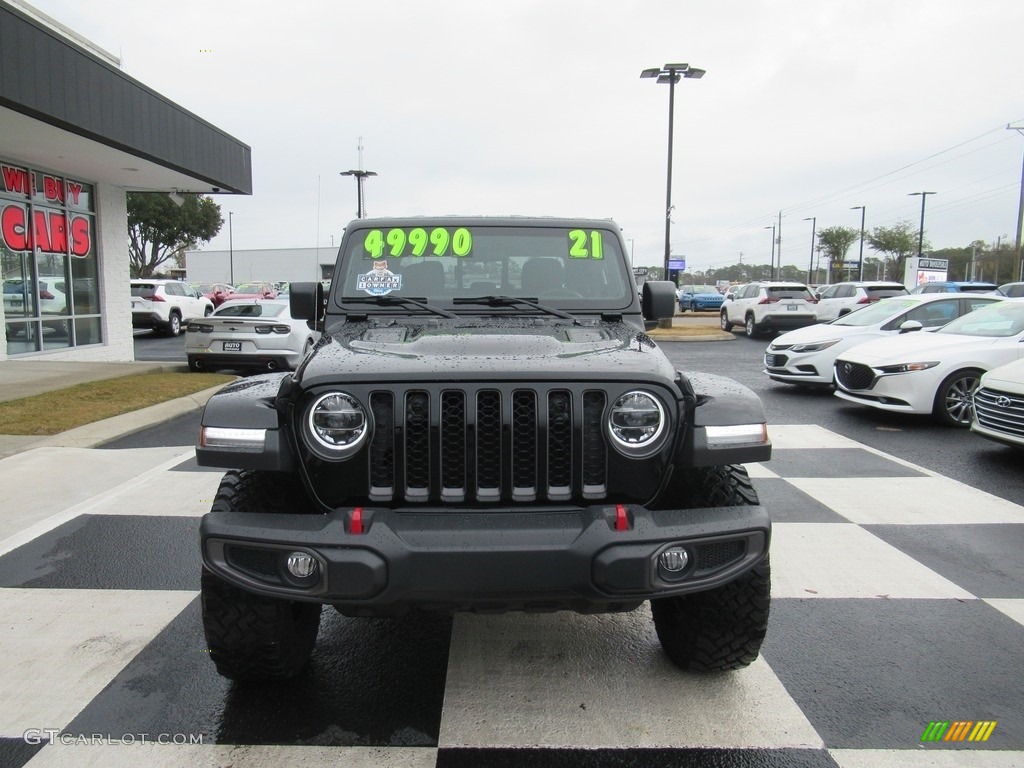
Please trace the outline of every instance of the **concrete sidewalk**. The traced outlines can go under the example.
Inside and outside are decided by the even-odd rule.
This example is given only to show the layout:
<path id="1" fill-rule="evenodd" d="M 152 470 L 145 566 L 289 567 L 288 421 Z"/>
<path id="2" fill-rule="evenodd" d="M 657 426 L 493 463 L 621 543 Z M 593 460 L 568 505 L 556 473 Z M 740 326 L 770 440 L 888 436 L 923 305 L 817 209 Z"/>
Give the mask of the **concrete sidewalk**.
<path id="1" fill-rule="evenodd" d="M 59 390 L 79 384 L 144 373 L 173 372 L 188 372 L 187 365 L 155 362 L 136 362 L 120 363 L 29 360 L 0 361 L 0 402 Z M 202 407 L 211 396 L 222 387 L 218 386 L 136 411 L 95 422 L 51 436 L 0 435 L 0 459 L 39 447 L 92 447 L 163 422 Z"/>

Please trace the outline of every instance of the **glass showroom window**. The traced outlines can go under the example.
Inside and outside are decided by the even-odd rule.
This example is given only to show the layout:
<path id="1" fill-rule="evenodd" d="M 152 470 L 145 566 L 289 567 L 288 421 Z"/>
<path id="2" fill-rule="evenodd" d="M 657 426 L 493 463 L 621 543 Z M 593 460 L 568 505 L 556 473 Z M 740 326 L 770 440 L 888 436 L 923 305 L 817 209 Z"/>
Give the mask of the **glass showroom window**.
<path id="1" fill-rule="evenodd" d="M 0 271 L 3 281 L 3 306 L 8 355 L 12 356 L 102 342 L 97 255 L 95 249 L 94 189 L 92 185 L 53 174 L 0 161 Z"/>

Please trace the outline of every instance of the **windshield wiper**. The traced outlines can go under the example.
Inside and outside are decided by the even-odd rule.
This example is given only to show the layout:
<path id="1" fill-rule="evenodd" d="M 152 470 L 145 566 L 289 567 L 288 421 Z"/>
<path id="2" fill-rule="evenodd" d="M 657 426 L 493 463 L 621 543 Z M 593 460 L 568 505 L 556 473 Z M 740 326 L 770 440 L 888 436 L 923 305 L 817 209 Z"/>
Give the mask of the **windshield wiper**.
<path id="1" fill-rule="evenodd" d="M 373 304 L 381 306 L 396 305 L 412 305 L 444 317 L 454 319 L 456 315 L 426 302 L 426 298 L 414 298 L 402 296 L 383 295 L 385 296 L 345 297 L 340 298 L 341 303 L 354 303 Z"/>
<path id="2" fill-rule="evenodd" d="M 571 320 L 579 326 L 580 321 L 571 314 L 541 304 L 537 298 L 529 297 L 517 297 L 501 295 L 490 295 L 478 297 L 453 297 L 452 304 L 481 304 L 494 307 L 520 305 L 528 305 L 545 313 L 565 319 Z"/>

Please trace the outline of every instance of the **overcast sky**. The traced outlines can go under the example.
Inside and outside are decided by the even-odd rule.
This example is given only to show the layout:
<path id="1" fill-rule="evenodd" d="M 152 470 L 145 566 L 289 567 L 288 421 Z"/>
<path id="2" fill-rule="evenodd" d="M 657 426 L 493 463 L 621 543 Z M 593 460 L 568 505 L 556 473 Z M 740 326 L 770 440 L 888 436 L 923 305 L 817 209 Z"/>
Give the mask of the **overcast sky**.
<path id="1" fill-rule="evenodd" d="M 616 219 L 634 250 L 636 265 L 661 263 L 664 247 L 669 87 L 638 78 L 642 69 L 683 61 L 708 71 L 702 80 L 683 80 L 675 88 L 672 252 L 697 270 L 743 262 L 768 263 L 781 210 L 782 263 L 807 265 L 811 251 L 811 225 L 860 227 L 863 204 L 867 230 L 907 220 L 919 226 L 922 198 L 907 193 L 928 190 L 924 233 L 934 247 L 964 247 L 974 240 L 1015 241 L 1024 136 L 1006 125 L 1024 123 L 1023 1 L 1019 0 L 719 0 L 715 2 L 603 0 L 360 0 L 269 2 L 259 0 L 33 0 L 34 6 L 122 59 L 126 73 L 252 147 L 253 196 L 215 196 L 225 215 L 232 210 L 234 249 L 334 246 L 357 209 L 355 180 L 338 173 L 359 167 L 359 139 L 363 145 L 363 168 L 379 174 L 365 182 L 367 215 L 472 214 L 568 215 Z M 228 223 L 204 249 L 228 249 Z"/>

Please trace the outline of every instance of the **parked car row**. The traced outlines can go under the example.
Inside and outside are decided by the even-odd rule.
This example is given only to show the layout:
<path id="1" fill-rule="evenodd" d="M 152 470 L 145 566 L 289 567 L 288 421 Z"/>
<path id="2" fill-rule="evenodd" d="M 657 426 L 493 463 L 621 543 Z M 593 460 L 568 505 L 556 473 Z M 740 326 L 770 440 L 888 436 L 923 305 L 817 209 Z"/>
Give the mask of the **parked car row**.
<path id="1" fill-rule="evenodd" d="M 796 385 L 831 386 L 837 398 L 889 412 L 932 415 L 943 425 L 969 428 L 993 440 L 1024 447 L 1024 299 L 1007 297 L 998 292 L 946 291 L 915 293 L 881 299 L 833 320 L 783 333 L 772 340 L 764 352 L 764 373 L 774 381 Z"/>

